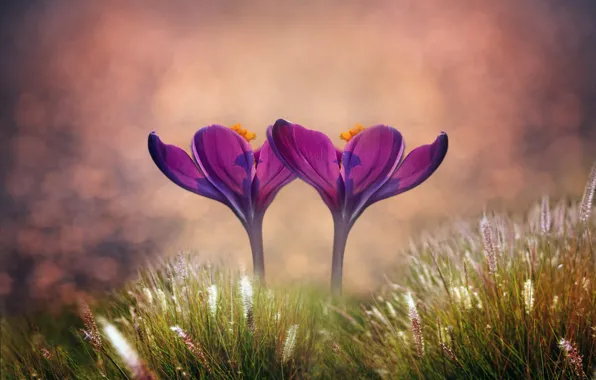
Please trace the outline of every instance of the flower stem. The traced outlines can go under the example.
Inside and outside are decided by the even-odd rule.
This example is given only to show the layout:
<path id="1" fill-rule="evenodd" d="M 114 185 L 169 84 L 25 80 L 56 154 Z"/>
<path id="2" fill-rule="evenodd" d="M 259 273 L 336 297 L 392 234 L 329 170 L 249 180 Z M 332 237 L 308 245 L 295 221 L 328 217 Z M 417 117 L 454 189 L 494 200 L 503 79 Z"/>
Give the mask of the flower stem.
<path id="1" fill-rule="evenodd" d="M 251 223 L 246 226 L 246 228 L 249 238 L 252 253 L 253 263 L 253 270 L 256 278 L 264 284 L 265 278 L 264 256 L 263 243 L 263 235 L 262 230 L 263 216 L 255 215 Z"/>
<path id="2" fill-rule="evenodd" d="M 340 296 L 342 291 L 342 278 L 344 254 L 350 228 L 350 224 L 340 217 L 334 217 L 334 234 L 331 275 L 331 289 L 334 296 Z"/>

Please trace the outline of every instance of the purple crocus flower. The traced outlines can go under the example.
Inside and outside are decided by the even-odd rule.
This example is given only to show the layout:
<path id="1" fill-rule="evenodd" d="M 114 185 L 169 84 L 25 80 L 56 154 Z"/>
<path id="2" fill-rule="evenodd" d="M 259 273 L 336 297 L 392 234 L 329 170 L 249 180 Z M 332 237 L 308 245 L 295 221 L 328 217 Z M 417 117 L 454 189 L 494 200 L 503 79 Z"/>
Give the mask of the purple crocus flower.
<path id="1" fill-rule="evenodd" d="M 282 187 L 295 179 L 295 175 L 285 167 L 272 151 L 268 141 L 264 142 L 263 146 L 254 152 L 249 143 L 256 135 L 243 129 L 238 124 L 230 128 L 219 125 L 211 125 L 197 130 L 191 142 L 192 158 L 181 148 L 163 143 L 154 131 L 148 137 L 148 147 L 152 159 L 165 176 L 184 189 L 225 204 L 234 212 L 248 233 L 253 257 L 254 273 L 264 281 L 264 264 L 262 230 L 263 218 L 266 210 Z"/>
<path id="2" fill-rule="evenodd" d="M 442 132 L 432 144 L 416 147 L 402 162 L 405 146 L 401 133 L 394 128 L 384 125 L 378 125 L 368 128 L 358 126 L 348 132 L 341 133 L 340 137 L 348 142 L 343 151 L 337 149 L 327 135 L 281 119 L 267 130 L 267 138 L 275 154 L 300 178 L 315 188 L 332 213 L 334 224 L 334 235 L 331 284 L 333 293 L 341 294 L 343 258 L 349 232 L 357 219 L 367 207 L 379 201 L 407 191 L 421 184 L 438 168 L 447 153 L 448 145 L 447 133 Z"/>

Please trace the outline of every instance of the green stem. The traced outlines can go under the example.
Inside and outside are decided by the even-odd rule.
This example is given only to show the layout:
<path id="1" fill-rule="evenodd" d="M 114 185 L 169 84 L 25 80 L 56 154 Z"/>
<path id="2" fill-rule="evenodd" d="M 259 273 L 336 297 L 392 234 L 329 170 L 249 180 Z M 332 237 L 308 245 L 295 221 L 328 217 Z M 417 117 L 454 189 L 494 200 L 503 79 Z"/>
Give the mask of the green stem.
<path id="1" fill-rule="evenodd" d="M 334 217 L 334 234 L 331 275 L 331 288 L 333 296 L 340 296 L 342 292 L 342 280 L 343 264 L 345 249 L 349 232 L 351 227 L 349 223 L 341 217 Z"/>
<path id="2" fill-rule="evenodd" d="M 265 266 L 264 261 L 263 238 L 262 227 L 263 219 L 263 215 L 255 215 L 250 224 L 247 225 L 246 228 L 249 238 L 252 253 L 254 274 L 263 285 L 265 281 Z"/>

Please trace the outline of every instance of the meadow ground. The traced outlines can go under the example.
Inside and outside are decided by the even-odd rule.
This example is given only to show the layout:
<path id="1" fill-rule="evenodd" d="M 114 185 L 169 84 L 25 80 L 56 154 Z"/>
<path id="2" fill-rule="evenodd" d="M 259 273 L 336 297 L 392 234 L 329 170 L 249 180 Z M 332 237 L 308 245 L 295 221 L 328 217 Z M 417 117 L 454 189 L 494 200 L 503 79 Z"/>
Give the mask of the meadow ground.
<path id="1" fill-rule="evenodd" d="M 331 379 L 410 379 L 569 379 L 596 378 L 596 219 L 591 207 L 596 177 L 594 171 L 581 201 L 543 199 L 524 215 L 489 214 L 470 222 L 457 222 L 422 237 L 406 251 L 409 261 L 386 276 L 384 285 L 364 300 L 348 296 L 332 299 L 326 290 L 303 287 L 261 287 L 239 271 L 199 263 L 191 256 L 180 256 L 163 265 L 142 270 L 137 281 L 90 306 L 83 302 L 57 319 L 42 315 L 2 320 L 2 379 L 201 379 L 290 379 L 294 378 Z"/>

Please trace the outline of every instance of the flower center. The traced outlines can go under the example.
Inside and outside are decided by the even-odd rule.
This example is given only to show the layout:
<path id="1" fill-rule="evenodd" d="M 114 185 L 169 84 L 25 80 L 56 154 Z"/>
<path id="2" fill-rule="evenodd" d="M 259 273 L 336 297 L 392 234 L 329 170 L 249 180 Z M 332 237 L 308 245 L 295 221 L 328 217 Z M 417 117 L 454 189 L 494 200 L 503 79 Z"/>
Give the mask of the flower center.
<path id="1" fill-rule="evenodd" d="M 345 132 L 340 133 L 340 139 L 344 140 L 348 142 L 355 136 L 359 133 L 366 129 L 363 125 L 359 124 L 356 124 L 355 127 Z"/>
<path id="2" fill-rule="evenodd" d="M 247 140 L 245 141 L 250 141 L 256 138 L 256 133 L 248 131 L 248 130 L 242 128 L 240 124 L 236 124 L 231 127 L 229 127 Z"/>

